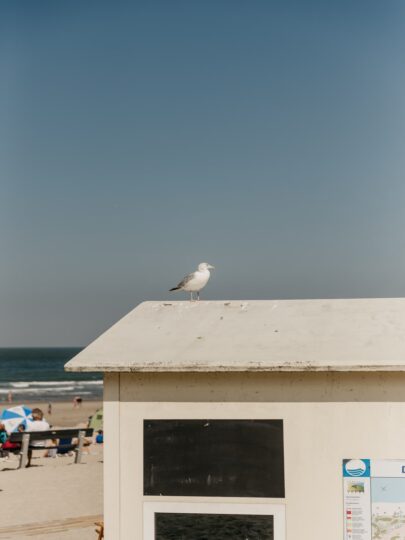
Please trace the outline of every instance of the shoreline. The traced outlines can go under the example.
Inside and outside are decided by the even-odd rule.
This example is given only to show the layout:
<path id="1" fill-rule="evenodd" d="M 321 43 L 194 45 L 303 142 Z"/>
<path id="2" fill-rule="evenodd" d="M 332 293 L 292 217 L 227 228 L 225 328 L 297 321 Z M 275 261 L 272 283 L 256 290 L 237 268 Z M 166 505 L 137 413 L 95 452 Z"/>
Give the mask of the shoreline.
<path id="1" fill-rule="evenodd" d="M 55 403 L 53 402 L 66 403 L 72 403 L 74 397 L 70 398 L 63 397 L 47 399 L 43 398 L 25 399 L 18 399 L 18 396 L 16 397 L 13 396 L 13 400 L 10 404 L 7 400 L 0 400 L 0 408 L 7 408 L 23 404 L 34 403 L 40 403 L 47 404 L 50 402 Z M 102 395 L 98 397 L 96 396 L 85 396 L 79 395 L 83 398 L 83 402 L 87 402 L 102 401 L 103 397 Z"/>
<path id="2" fill-rule="evenodd" d="M 65 397 L 46 399 L 19 399 L 13 397 L 13 401 L 10 403 L 6 400 L 0 402 L 0 410 L 2 409 L 9 408 L 21 405 L 25 405 L 29 406 L 29 404 L 34 403 L 41 403 L 44 407 L 48 405 L 48 403 L 73 403 L 73 396 L 70 400 Z M 102 402 L 103 397 L 102 395 L 99 397 L 96 396 L 92 397 L 86 397 L 80 396 L 84 402 L 88 403 L 91 402 Z"/>

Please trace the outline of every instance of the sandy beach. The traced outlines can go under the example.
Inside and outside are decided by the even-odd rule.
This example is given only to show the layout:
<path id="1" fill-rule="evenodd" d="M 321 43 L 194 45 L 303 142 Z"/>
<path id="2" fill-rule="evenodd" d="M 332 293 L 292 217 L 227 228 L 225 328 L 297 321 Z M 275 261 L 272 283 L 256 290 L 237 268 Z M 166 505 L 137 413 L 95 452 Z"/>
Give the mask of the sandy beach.
<path id="1" fill-rule="evenodd" d="M 103 450 L 102 445 L 91 444 L 85 451 L 81 464 L 75 465 L 73 456 L 45 458 L 42 451 L 34 452 L 31 468 L 17 470 L 18 458 L 13 456 L 6 460 L 0 460 L 0 539 L 61 540 L 95 540 L 94 522 L 102 518 L 102 470 Z M 88 418 L 102 405 L 99 401 L 86 401 L 78 408 L 73 408 L 72 402 L 52 402 L 52 415 L 47 414 L 47 402 L 26 403 L 30 408 L 37 407 L 42 409 L 48 422 L 54 427 L 74 427 L 86 425 Z"/>

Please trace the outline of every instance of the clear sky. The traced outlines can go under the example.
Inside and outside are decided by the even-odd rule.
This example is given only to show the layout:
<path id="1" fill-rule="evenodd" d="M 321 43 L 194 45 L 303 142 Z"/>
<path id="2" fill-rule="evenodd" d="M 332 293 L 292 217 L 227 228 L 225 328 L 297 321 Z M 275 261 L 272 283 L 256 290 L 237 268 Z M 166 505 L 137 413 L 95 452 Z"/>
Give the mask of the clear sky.
<path id="1" fill-rule="evenodd" d="M 294 1 L 288 0 L 123 1 L 43 0 L 0 1 L 0 346 L 85 345 L 138 303 L 147 299 L 187 298 L 184 294 L 167 291 L 202 260 L 217 266 L 203 299 L 234 299 L 405 296 L 405 3 L 401 0 Z"/>

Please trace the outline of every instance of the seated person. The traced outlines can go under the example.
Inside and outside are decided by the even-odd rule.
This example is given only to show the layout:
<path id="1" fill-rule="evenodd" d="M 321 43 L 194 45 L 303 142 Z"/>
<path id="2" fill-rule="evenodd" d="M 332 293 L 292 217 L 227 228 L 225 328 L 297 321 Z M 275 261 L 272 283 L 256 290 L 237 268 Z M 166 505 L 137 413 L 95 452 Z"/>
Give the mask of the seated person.
<path id="1" fill-rule="evenodd" d="M 73 450 L 75 446 L 73 442 L 72 438 L 63 438 L 65 439 L 60 439 L 58 443 L 58 449 L 57 451 L 59 455 L 69 455 L 69 456 L 73 455 Z"/>
<path id="2" fill-rule="evenodd" d="M 3 452 L 7 454 L 8 456 L 9 452 L 15 453 L 17 453 L 20 451 L 21 447 L 21 443 L 17 442 L 16 443 L 12 443 L 8 438 L 4 443 L 2 447 Z M 20 424 L 17 428 L 18 432 L 24 432 L 25 428 L 24 424 Z"/>
<path id="3" fill-rule="evenodd" d="M 32 413 L 31 412 L 33 420 L 28 424 L 27 428 L 27 432 L 33 432 L 46 431 L 50 429 L 49 423 L 44 420 L 44 415 L 41 409 L 37 408 L 33 408 Z M 42 441 L 34 441 L 30 442 L 30 446 L 38 448 L 44 447 L 46 444 L 46 440 Z M 33 449 L 29 449 L 28 454 L 28 460 L 27 467 L 31 466 L 32 450 Z"/>
<path id="4" fill-rule="evenodd" d="M 6 443 L 8 436 L 3 423 L 0 423 L 0 456 L 3 456 L 4 452 L 4 444 Z"/>

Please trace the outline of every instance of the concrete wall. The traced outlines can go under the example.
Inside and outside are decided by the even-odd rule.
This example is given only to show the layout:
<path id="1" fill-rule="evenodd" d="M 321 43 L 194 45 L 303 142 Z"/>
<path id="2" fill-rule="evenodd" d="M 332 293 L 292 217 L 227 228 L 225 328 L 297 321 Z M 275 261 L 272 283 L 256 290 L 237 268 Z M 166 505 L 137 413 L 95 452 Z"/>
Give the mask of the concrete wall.
<path id="1" fill-rule="evenodd" d="M 210 418 L 215 419 L 238 418 L 284 419 L 284 435 L 286 499 L 249 499 L 217 498 L 216 502 L 284 503 L 286 507 L 287 540 L 341 540 L 343 536 L 342 483 L 341 463 L 343 458 L 360 457 L 387 459 L 405 459 L 405 373 L 308 373 L 136 374 L 105 374 L 105 506 L 106 540 L 143 540 L 143 501 L 181 501 L 190 502 L 190 498 L 172 497 L 143 497 L 143 420 L 171 418 Z M 203 498 L 192 498 L 192 502 L 207 501 Z"/>

